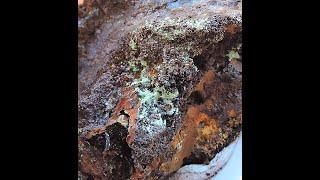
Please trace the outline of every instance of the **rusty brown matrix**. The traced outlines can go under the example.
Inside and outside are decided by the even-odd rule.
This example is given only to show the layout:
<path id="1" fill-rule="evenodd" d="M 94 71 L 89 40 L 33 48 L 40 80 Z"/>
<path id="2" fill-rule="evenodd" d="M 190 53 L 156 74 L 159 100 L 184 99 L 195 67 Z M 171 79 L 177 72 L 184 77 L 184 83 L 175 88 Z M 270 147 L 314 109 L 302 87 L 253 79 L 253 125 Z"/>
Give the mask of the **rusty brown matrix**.
<path id="1" fill-rule="evenodd" d="M 79 17 L 79 96 L 78 110 L 79 122 L 78 132 L 79 136 L 79 179 L 166 179 L 182 166 L 187 164 L 202 163 L 207 163 L 220 151 L 237 137 L 241 131 L 242 119 L 242 99 L 241 95 L 242 81 L 241 35 L 242 31 L 241 10 L 241 2 L 235 1 L 189 1 L 174 8 L 180 1 L 151 2 L 128 2 L 121 5 L 111 1 L 104 5 L 104 1 L 85 1 L 82 7 L 86 12 Z M 112 14 L 107 11 L 113 5 L 117 5 L 118 11 Z M 92 22 L 101 23 L 91 28 Z"/>

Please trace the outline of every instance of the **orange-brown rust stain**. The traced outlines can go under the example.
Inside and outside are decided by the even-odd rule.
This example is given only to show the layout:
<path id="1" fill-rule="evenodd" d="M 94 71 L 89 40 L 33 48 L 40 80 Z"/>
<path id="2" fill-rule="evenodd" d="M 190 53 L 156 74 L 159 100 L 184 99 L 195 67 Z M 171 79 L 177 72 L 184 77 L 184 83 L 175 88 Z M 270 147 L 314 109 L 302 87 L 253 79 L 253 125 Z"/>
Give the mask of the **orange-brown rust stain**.
<path id="1" fill-rule="evenodd" d="M 239 27 L 239 26 L 235 24 L 231 24 L 225 27 L 226 31 L 227 32 L 233 34 L 234 34 L 238 31 Z"/>
<path id="2" fill-rule="evenodd" d="M 144 172 L 139 170 L 135 168 L 134 173 L 131 175 L 130 179 L 133 180 L 139 180 L 144 178 L 145 177 Z"/>
<path id="3" fill-rule="evenodd" d="M 128 135 L 126 140 L 129 145 L 132 143 L 136 135 L 137 124 L 136 124 L 138 112 L 140 106 L 140 102 L 136 105 L 137 106 L 129 110 L 128 111 L 129 117 L 130 115 L 129 122 Z"/>
<path id="4" fill-rule="evenodd" d="M 114 124 L 117 120 L 119 116 L 121 110 L 123 110 L 130 115 L 130 112 L 133 113 L 132 109 L 136 108 L 132 106 L 132 102 L 137 100 L 137 96 L 132 88 L 127 88 L 123 90 L 123 95 L 119 102 L 115 108 L 115 110 L 113 114 L 109 120 L 107 124 L 107 126 Z"/>
<path id="5" fill-rule="evenodd" d="M 179 169 L 182 164 L 184 158 L 190 156 L 197 139 L 210 139 L 214 133 L 218 132 L 218 125 L 215 119 L 210 118 L 204 111 L 209 108 L 212 108 L 213 104 L 212 100 L 211 101 L 209 97 L 203 104 L 199 105 L 193 105 L 188 107 L 182 127 L 176 135 L 171 143 L 172 148 L 176 149 L 176 152 L 172 159 L 168 161 L 161 164 L 159 169 L 165 174 L 169 174 Z M 210 70 L 201 78 L 201 80 L 196 86 L 195 90 L 203 93 L 205 85 L 212 85 L 214 76 L 214 71 Z M 202 126 L 199 124 L 202 123 Z"/>
<path id="6" fill-rule="evenodd" d="M 123 90 L 123 96 L 121 100 L 119 102 L 115 109 L 115 115 L 117 115 L 123 108 L 124 110 L 132 108 L 131 103 L 131 101 L 130 103 L 133 93 L 134 95 L 134 90 L 131 88 L 127 88 Z"/>
<path id="7" fill-rule="evenodd" d="M 114 112 L 112 116 L 109 120 L 106 126 L 109 126 L 113 124 L 118 121 L 119 117 L 120 111 L 123 110 L 129 115 L 128 130 L 128 135 L 126 140 L 129 145 L 133 142 L 134 139 L 136 134 L 135 132 L 137 127 L 136 126 L 137 117 L 139 108 L 141 104 L 136 93 L 135 93 L 134 89 L 130 88 L 127 88 L 123 90 L 123 95 L 116 107 Z M 132 105 L 135 104 L 134 106 Z"/>
<path id="8" fill-rule="evenodd" d="M 200 113 L 197 120 L 197 130 L 198 136 L 197 138 L 205 140 L 209 140 L 212 136 L 214 133 L 218 132 L 218 124 L 217 124 L 215 119 L 211 118 L 206 114 L 204 113 Z"/>
<path id="9" fill-rule="evenodd" d="M 151 68 L 150 72 L 149 70 L 149 74 L 152 78 L 153 77 L 157 76 L 157 71 L 153 68 Z"/>
<path id="10" fill-rule="evenodd" d="M 237 111 L 234 109 L 230 109 L 232 110 L 227 111 L 228 116 L 231 117 L 236 117 L 237 115 Z"/>
<path id="11" fill-rule="evenodd" d="M 203 77 L 201 78 L 199 83 L 196 86 L 195 90 L 198 91 L 204 91 L 204 85 L 207 84 L 205 85 L 209 85 L 211 84 L 214 77 L 214 72 L 213 70 L 209 70 L 209 71 L 205 73 Z"/>
<path id="12" fill-rule="evenodd" d="M 207 99 L 204 104 L 205 104 L 206 108 L 209 110 L 213 109 L 213 101 L 211 99 Z"/>
<path id="13" fill-rule="evenodd" d="M 175 171 L 182 165 L 183 161 L 184 158 L 190 155 L 196 138 L 195 123 L 195 119 L 199 113 L 199 111 L 196 107 L 192 107 L 187 110 L 186 117 L 182 126 L 179 132 L 174 138 L 171 144 L 171 147 L 177 150 L 175 154 L 172 159 L 167 162 L 162 163 L 160 166 L 160 171 L 164 172 L 165 174 L 169 174 Z"/>
<path id="14" fill-rule="evenodd" d="M 160 167 L 160 171 L 164 172 L 165 174 L 169 174 L 179 169 L 183 162 L 183 158 L 190 156 L 193 149 L 195 143 L 198 138 L 207 140 L 211 138 L 214 133 L 218 132 L 218 126 L 215 120 L 211 118 L 206 114 L 202 112 L 200 112 L 206 108 L 204 105 L 195 105 L 189 107 L 187 111 L 183 126 L 178 134 L 174 138 L 171 144 L 171 147 L 177 150 L 175 154 L 171 160 L 167 162 L 162 163 Z M 205 125 L 199 127 L 201 122 Z"/>

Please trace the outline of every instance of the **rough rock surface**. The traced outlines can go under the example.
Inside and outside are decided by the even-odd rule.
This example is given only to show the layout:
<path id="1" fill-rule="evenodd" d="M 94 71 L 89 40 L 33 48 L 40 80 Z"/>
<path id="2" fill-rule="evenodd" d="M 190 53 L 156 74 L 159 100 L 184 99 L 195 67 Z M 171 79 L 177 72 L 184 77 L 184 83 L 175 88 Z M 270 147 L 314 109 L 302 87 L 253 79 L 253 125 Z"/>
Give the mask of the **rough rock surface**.
<path id="1" fill-rule="evenodd" d="M 241 59 L 241 2 L 235 1 L 207 1 L 167 1 L 163 2 L 155 1 L 146 1 L 126 2 L 119 5 L 116 1 L 92 1 L 93 10 L 87 12 L 104 12 L 105 16 L 80 16 L 79 49 L 82 53 L 79 57 L 79 179 L 161 179 L 166 178 L 177 170 L 183 165 L 197 163 L 207 163 L 224 147 L 237 137 L 241 129 L 242 120 L 241 97 L 242 68 Z M 108 12 L 114 6 L 120 9 L 115 12 Z M 101 25 L 90 25 L 101 21 Z M 86 19 L 86 26 L 80 23 Z M 93 29 L 96 33 L 87 33 Z M 89 6 L 85 2 L 83 7 Z"/>

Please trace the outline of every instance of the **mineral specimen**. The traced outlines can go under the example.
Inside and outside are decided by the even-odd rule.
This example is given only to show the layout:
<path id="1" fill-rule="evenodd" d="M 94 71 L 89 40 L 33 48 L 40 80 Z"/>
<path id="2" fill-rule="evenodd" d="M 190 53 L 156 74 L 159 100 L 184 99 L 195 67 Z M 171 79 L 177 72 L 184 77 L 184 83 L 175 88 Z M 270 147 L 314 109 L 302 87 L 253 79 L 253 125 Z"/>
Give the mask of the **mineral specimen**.
<path id="1" fill-rule="evenodd" d="M 172 8 L 170 2 L 148 6 L 143 3 L 134 5 L 133 11 L 128 12 L 133 16 L 139 16 L 134 13 L 143 14 L 145 18 L 135 22 L 132 27 L 118 26 L 126 29 L 111 51 L 110 55 L 106 55 L 109 42 L 99 40 L 101 34 L 110 36 L 110 29 L 103 29 L 92 43 L 84 44 L 91 51 L 87 57 L 95 56 L 98 62 L 81 71 L 87 72 L 93 67 L 98 70 L 90 79 L 91 83 L 84 85 L 79 92 L 79 172 L 82 178 L 93 179 L 161 179 L 166 178 L 184 165 L 195 163 L 207 163 L 224 147 L 237 137 L 241 129 L 242 120 L 241 97 L 242 70 L 241 47 L 241 2 L 233 1 L 209 1 L 190 2 L 190 3 L 179 8 Z M 89 78 L 80 72 L 79 81 L 85 81 Z M 132 17 L 122 17 L 126 23 Z M 90 58 L 80 58 L 79 61 L 84 61 Z M 144 6 L 151 11 L 141 10 Z"/>

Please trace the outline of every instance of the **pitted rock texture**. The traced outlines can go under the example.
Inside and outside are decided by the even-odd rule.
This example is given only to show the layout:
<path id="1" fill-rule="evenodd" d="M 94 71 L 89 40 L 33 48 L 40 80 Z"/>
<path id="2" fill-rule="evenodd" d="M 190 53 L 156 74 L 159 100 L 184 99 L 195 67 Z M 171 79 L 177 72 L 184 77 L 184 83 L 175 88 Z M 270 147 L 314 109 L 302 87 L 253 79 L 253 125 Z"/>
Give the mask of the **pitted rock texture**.
<path id="1" fill-rule="evenodd" d="M 89 51 L 89 55 L 82 57 L 79 61 L 89 60 L 94 55 L 97 61 L 80 72 L 79 81 L 86 79 L 84 72 L 91 72 L 89 76 L 91 83 L 83 83 L 79 95 L 79 172 L 83 178 L 104 179 L 161 179 L 166 178 L 177 170 L 183 165 L 195 163 L 208 163 L 220 150 L 231 142 L 240 132 L 242 123 L 241 94 L 242 71 L 241 58 L 241 5 L 235 1 L 208 1 L 190 2 L 180 8 L 168 1 L 164 3 L 136 3 L 127 14 L 145 17 L 126 27 L 122 25 L 116 26 L 124 28 L 117 40 L 117 44 L 108 50 L 111 41 L 101 41 L 100 35 L 94 36 L 91 43 L 85 44 Z M 102 34 L 109 35 L 110 29 L 106 29 Z M 125 22 L 131 17 L 123 17 L 121 22 Z M 110 27 L 107 22 L 100 27 Z M 109 50 L 110 54 L 105 53 Z"/>

